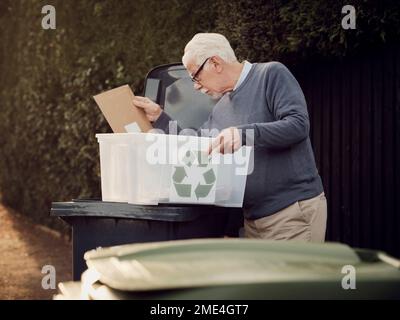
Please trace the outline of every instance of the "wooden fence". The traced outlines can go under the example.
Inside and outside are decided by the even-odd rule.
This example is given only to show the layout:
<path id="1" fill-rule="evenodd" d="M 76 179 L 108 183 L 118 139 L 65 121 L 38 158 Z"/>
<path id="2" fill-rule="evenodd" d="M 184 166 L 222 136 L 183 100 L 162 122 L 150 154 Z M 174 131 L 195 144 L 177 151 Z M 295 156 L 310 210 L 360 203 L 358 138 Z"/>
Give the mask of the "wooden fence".
<path id="1" fill-rule="evenodd" d="M 364 55 L 339 61 L 309 64 L 292 70 L 303 89 L 308 105 L 311 122 L 311 137 L 318 168 L 322 177 L 328 201 L 328 217 L 327 240 L 347 243 L 353 246 L 380 249 L 400 258 L 400 47 L 389 47 L 374 51 Z"/>

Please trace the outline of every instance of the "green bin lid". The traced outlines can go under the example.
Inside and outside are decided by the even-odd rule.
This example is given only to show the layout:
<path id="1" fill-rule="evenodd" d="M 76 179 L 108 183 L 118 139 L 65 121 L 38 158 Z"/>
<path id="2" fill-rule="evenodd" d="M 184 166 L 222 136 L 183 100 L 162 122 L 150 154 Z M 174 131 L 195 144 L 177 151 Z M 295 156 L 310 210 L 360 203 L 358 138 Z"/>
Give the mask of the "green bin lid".
<path id="1" fill-rule="evenodd" d="M 248 284 L 257 283 L 335 281 L 340 287 L 340 282 L 343 277 L 342 268 L 347 265 L 357 266 L 358 278 L 372 276 L 377 280 L 395 276 L 400 281 L 400 271 L 387 263 L 379 264 L 362 261 L 356 251 L 344 244 L 332 243 L 318 244 L 314 243 L 271 241 L 252 239 L 202 239 L 200 240 L 183 240 L 118 246 L 90 251 L 84 255 L 89 268 L 98 272 L 101 282 L 114 289 L 129 291 L 142 291 L 215 286 Z"/>

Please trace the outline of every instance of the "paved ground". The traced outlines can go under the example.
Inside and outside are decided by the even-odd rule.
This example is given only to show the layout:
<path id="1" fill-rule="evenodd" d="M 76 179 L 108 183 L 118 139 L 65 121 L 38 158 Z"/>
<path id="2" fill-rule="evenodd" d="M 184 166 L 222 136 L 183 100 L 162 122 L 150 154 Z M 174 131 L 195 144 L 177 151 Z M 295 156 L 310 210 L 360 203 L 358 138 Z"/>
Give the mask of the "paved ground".
<path id="1" fill-rule="evenodd" d="M 55 267 L 56 273 L 56 283 L 72 279 L 71 258 L 71 244 L 64 238 L 58 235 L 57 233 L 28 221 L 26 217 L 18 214 L 0 204 L 0 299 L 51 299 L 57 290 L 44 290 L 42 287 L 42 278 L 46 275 L 41 273 L 43 265 L 51 265 Z"/>

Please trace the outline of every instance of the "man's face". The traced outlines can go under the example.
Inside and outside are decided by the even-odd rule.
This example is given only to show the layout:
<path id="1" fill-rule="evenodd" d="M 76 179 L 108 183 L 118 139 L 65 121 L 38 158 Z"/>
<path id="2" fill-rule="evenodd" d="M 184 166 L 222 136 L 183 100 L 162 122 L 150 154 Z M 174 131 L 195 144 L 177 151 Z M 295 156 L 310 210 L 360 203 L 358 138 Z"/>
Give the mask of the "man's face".
<path id="1" fill-rule="evenodd" d="M 217 99 L 221 98 L 224 93 L 223 87 L 223 79 L 221 74 L 222 68 L 220 64 L 219 59 L 214 57 L 209 57 L 202 67 L 196 64 L 192 63 L 188 63 L 187 70 L 192 77 L 195 75 L 194 84 L 195 90 L 199 90 L 203 93 L 209 95 L 212 99 Z"/>

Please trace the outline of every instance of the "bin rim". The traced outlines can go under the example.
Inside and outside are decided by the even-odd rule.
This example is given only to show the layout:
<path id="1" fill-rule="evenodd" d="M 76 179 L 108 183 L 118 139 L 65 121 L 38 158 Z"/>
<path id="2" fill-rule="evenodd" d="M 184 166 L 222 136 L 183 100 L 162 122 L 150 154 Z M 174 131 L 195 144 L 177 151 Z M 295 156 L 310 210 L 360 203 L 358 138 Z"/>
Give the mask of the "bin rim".
<path id="1" fill-rule="evenodd" d="M 61 218 L 84 217 L 111 218 L 120 218 L 144 220 L 178 222 L 186 222 L 196 220 L 203 214 L 225 214 L 229 212 L 240 211 L 240 208 L 231 208 L 209 205 L 191 205 L 169 204 L 149 205 L 142 205 L 117 202 L 109 202 L 98 200 L 80 200 L 78 199 L 67 202 L 53 202 L 52 205 L 50 215 Z"/>

